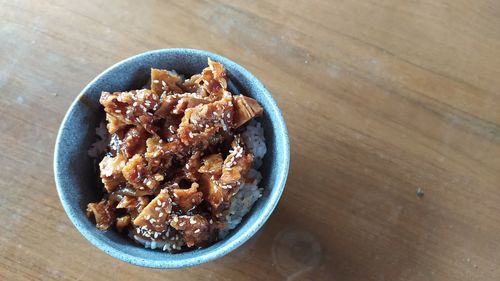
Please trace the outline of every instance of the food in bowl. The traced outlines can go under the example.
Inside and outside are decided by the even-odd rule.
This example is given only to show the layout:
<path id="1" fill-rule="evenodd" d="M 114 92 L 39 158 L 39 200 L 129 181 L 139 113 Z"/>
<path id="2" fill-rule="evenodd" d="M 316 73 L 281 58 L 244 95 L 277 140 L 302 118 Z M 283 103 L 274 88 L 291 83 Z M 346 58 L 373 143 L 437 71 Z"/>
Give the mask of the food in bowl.
<path id="1" fill-rule="evenodd" d="M 261 195 L 263 190 L 257 186 L 262 177 L 258 171 L 266 151 L 263 128 L 255 118 L 263 114 L 263 109 L 256 100 L 246 96 L 231 93 L 227 87 L 228 78 L 222 64 L 208 59 L 208 66 L 200 73 L 185 79 L 173 71 L 151 69 L 151 88 L 122 92 L 102 92 L 100 99 L 106 113 L 106 131 L 98 130 L 107 146 L 100 158 L 99 168 L 100 178 L 103 185 L 103 197 L 100 201 L 87 204 L 87 216 L 95 221 L 96 227 L 102 230 L 114 229 L 127 235 L 147 248 L 158 249 L 174 253 L 195 248 L 205 247 L 223 238 L 238 225 Z M 91 148 L 96 157 L 96 147 Z"/>

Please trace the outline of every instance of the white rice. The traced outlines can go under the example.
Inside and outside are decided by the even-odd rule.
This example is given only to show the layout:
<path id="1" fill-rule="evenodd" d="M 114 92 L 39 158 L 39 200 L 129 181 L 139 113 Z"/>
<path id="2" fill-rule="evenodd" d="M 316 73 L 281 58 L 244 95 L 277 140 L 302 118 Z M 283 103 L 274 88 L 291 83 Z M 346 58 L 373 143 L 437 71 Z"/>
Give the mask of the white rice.
<path id="1" fill-rule="evenodd" d="M 261 125 L 258 121 L 252 120 L 248 125 L 246 130 L 243 134 L 244 139 L 247 146 L 254 156 L 254 161 L 253 166 L 249 173 L 248 177 L 253 179 L 253 182 L 246 183 L 241 186 L 239 190 L 233 198 L 228 209 L 225 217 L 227 225 L 227 228 L 219 231 L 219 239 L 223 238 L 242 221 L 243 217 L 249 212 L 254 204 L 262 195 L 262 190 L 257 187 L 262 178 L 261 173 L 257 170 L 262 164 L 262 159 L 267 151 L 263 129 Z"/>
<path id="2" fill-rule="evenodd" d="M 109 135 L 104 121 L 103 120 L 95 130 L 97 137 L 98 135 L 98 139 L 96 142 L 92 143 L 89 149 L 88 150 L 88 155 L 92 158 L 96 158 L 101 154 L 106 151 L 107 147 L 109 143 Z"/>
<path id="3" fill-rule="evenodd" d="M 253 167 L 255 169 L 259 169 L 262 164 L 262 160 L 265 155 L 267 151 L 265 142 L 264 131 L 262 125 L 257 121 L 253 118 L 247 126 L 246 131 L 242 134 L 246 144 L 254 156 L 254 160 Z"/>
<path id="4" fill-rule="evenodd" d="M 249 212 L 254 204 L 261 195 L 261 190 L 258 189 L 258 184 L 262 175 L 256 170 L 253 169 L 249 172 L 252 173 L 256 176 L 255 180 L 251 183 L 246 183 L 241 186 L 239 190 L 233 198 L 227 211 L 225 218 L 226 218 L 227 228 L 219 231 L 219 238 L 222 239 L 223 238 L 242 221 L 243 217 Z"/>
<path id="5" fill-rule="evenodd" d="M 141 244 L 146 248 L 151 249 L 156 249 L 165 251 L 169 251 L 169 252 L 176 249 L 180 249 L 183 245 L 181 238 L 177 241 L 167 240 L 150 240 L 140 237 L 142 236 L 134 235 L 132 232 L 128 235 L 137 242 Z"/>

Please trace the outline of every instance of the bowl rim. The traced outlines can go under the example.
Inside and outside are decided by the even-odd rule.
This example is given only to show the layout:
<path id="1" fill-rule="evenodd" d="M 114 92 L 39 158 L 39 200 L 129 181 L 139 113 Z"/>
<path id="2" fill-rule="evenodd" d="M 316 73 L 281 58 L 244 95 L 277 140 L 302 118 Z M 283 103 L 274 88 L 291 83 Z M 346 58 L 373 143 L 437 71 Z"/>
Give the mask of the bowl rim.
<path id="1" fill-rule="evenodd" d="M 107 68 L 88 83 L 75 98 L 69 107 L 59 127 L 55 144 L 53 165 L 55 182 L 59 199 L 67 216 L 84 238 L 97 248 L 115 258 L 139 266 L 163 269 L 183 268 L 193 266 L 212 261 L 225 255 L 234 250 L 250 239 L 266 222 L 277 205 L 285 186 L 289 170 L 290 154 L 290 148 L 287 128 L 281 112 L 274 98 L 264 85 L 253 74 L 237 63 L 223 56 L 207 51 L 188 48 L 166 48 L 147 51 L 124 59 Z M 148 260 L 131 255 L 124 251 L 120 251 L 108 246 L 80 223 L 79 217 L 72 213 L 71 205 L 63 197 L 64 189 L 60 178 L 61 174 L 59 166 L 61 154 L 60 150 L 62 141 L 61 135 L 70 116 L 81 99 L 94 84 L 100 79 L 116 68 L 142 57 L 157 54 L 175 54 L 181 52 L 186 52 L 190 54 L 202 55 L 223 63 L 223 65 L 230 65 L 245 77 L 249 78 L 252 82 L 266 98 L 272 111 L 269 115 L 272 123 L 277 123 L 277 129 L 275 137 L 283 148 L 283 155 L 278 155 L 277 159 L 281 162 L 279 172 L 276 176 L 276 183 L 266 202 L 258 212 L 253 214 L 258 218 L 256 222 L 238 230 L 236 239 L 222 244 L 210 251 L 197 256 L 176 260 L 173 254 L 169 260 Z"/>

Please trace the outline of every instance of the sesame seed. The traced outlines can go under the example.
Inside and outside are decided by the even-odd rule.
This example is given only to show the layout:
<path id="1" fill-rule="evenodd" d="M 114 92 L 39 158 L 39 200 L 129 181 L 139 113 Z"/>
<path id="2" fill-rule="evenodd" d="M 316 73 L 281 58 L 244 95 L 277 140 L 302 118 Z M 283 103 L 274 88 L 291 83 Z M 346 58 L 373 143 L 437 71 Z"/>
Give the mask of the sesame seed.
<path id="1" fill-rule="evenodd" d="M 150 215 L 146 215 L 145 218 L 146 220 L 150 220 L 151 216 Z"/>
<path id="2" fill-rule="evenodd" d="M 163 215 L 163 213 L 159 213 L 159 214 L 160 219 Z"/>
<path id="3" fill-rule="evenodd" d="M 158 238 L 159 234 L 160 233 L 156 232 L 155 231 L 154 236 L 155 239 Z"/>
<path id="4" fill-rule="evenodd" d="M 166 85 L 165 81 L 162 80 L 161 83 L 165 88 L 166 86 Z"/>
<path id="5" fill-rule="evenodd" d="M 114 111 L 117 113 L 121 113 L 121 110 L 118 109 Z"/>
<path id="6" fill-rule="evenodd" d="M 195 233 L 199 233 L 200 231 L 200 229 L 197 229 L 193 232 Z"/>
<path id="7" fill-rule="evenodd" d="M 190 224 L 195 224 L 196 222 L 196 218 L 195 220 L 192 216 L 190 219 Z"/>
<path id="8" fill-rule="evenodd" d="M 185 225 L 185 222 L 181 222 L 180 224 L 179 222 L 179 226 L 181 226 L 181 227 Z"/>
<path id="9" fill-rule="evenodd" d="M 166 251 L 168 247 L 168 244 L 165 244 L 163 247 L 163 251 Z"/>
<path id="10" fill-rule="evenodd" d="M 157 200 L 157 202 L 156 202 L 158 206 L 161 206 L 162 202 L 161 200 Z"/>
<path id="11" fill-rule="evenodd" d="M 158 82 L 159 84 L 159 80 L 153 80 L 153 83 L 157 84 Z"/>

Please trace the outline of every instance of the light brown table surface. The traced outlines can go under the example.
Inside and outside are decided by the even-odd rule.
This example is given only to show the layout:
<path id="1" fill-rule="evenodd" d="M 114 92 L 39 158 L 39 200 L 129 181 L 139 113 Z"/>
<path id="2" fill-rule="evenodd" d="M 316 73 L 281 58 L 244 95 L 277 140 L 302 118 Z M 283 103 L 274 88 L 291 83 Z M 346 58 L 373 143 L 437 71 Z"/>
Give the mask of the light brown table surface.
<path id="1" fill-rule="evenodd" d="M 14 1 L 0 0 L 0 280 L 311 280 L 500 280 L 500 2 L 493 0 L 420 0 L 216 1 Z M 263 229 L 242 247 L 222 259 L 194 268 L 179 270 L 156 270 L 137 267 L 114 259 L 92 246 L 74 228 L 61 207 L 54 184 L 52 164 L 54 143 L 59 125 L 68 106 L 83 87 L 104 69 L 122 59 L 149 49 L 188 47 L 208 50 L 233 59 L 255 74 L 271 91 L 283 112 L 290 133 L 291 149 L 291 167 L 285 191 L 277 208 Z M 425 194 L 422 198 L 416 195 L 418 188 Z"/>

